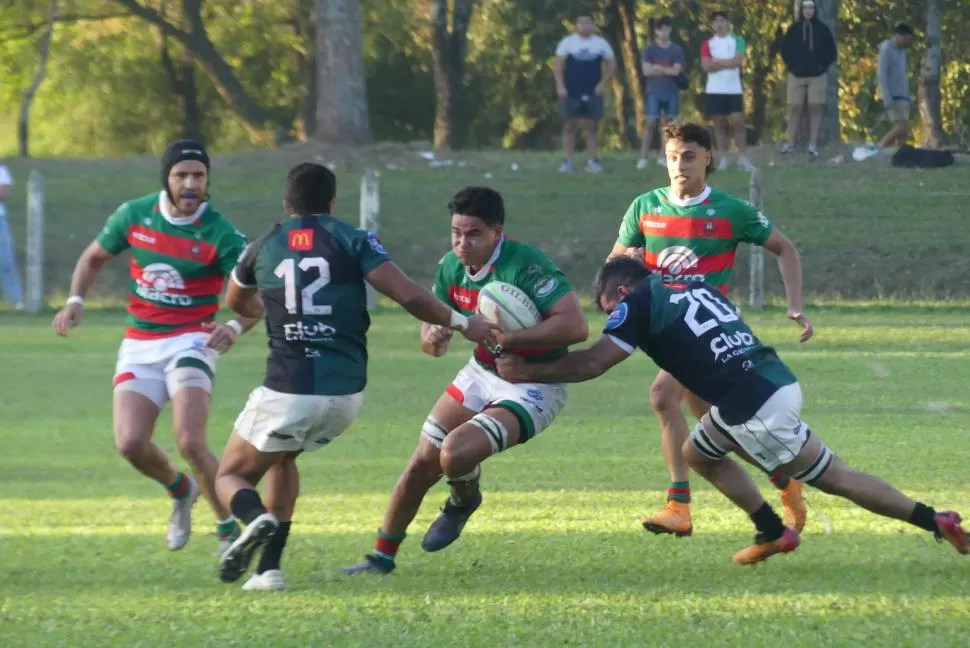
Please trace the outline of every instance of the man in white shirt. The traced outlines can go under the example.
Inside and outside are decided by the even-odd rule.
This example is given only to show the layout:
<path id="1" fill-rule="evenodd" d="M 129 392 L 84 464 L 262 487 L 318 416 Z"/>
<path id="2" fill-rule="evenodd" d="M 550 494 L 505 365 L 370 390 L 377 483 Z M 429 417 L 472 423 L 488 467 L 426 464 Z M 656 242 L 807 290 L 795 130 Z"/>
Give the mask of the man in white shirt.
<path id="1" fill-rule="evenodd" d="M 23 310 L 23 289 L 19 270 L 17 265 L 14 244 L 6 212 L 6 204 L 9 200 L 12 179 L 6 166 L 0 164 L 0 283 L 3 289 L 4 299 L 18 310 Z"/>
<path id="2" fill-rule="evenodd" d="M 603 95 L 605 87 L 616 71 L 617 67 L 613 51 L 607 41 L 593 32 L 594 27 L 591 16 L 586 15 L 576 18 L 576 32 L 563 39 L 557 47 L 554 68 L 557 92 L 561 105 L 562 114 L 565 120 L 563 136 L 564 159 L 559 172 L 571 172 L 575 140 L 576 123 L 580 122 L 584 128 L 588 158 L 586 172 L 597 173 L 604 171 L 598 160 L 597 125 L 603 114 Z M 602 67 L 605 61 L 606 65 L 605 74 Z"/>
<path id="3" fill-rule="evenodd" d="M 713 120 L 715 129 L 715 143 L 723 154 L 717 169 L 723 170 L 729 167 L 727 132 L 727 123 L 730 122 L 738 152 L 738 167 L 750 171 L 754 166 L 745 158 L 746 136 L 744 117 L 743 94 L 740 69 L 746 53 L 746 44 L 744 39 L 731 33 L 728 15 L 726 11 L 715 11 L 712 16 L 712 24 L 715 35 L 702 43 L 701 62 L 703 70 L 708 73 L 706 86 L 705 109 L 707 116 Z"/>

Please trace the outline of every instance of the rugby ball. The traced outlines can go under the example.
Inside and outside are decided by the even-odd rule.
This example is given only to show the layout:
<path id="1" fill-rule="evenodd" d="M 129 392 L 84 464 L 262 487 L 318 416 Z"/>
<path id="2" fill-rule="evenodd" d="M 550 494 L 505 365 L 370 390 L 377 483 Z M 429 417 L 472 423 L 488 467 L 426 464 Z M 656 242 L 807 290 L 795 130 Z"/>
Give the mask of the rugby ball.
<path id="1" fill-rule="evenodd" d="M 492 281 L 479 291 L 477 312 L 490 321 L 498 324 L 506 331 L 516 331 L 536 327 L 541 321 L 541 315 L 537 307 L 526 293 L 512 284 L 496 281 Z"/>

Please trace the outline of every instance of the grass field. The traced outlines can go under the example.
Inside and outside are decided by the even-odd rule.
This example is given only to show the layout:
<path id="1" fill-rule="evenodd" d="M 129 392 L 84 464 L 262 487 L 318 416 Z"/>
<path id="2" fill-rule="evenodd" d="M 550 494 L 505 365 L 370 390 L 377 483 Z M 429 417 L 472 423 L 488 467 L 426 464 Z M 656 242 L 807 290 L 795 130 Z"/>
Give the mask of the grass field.
<path id="1" fill-rule="evenodd" d="M 744 516 L 695 478 L 695 536 L 681 541 L 642 533 L 638 518 L 660 506 L 667 483 L 646 392 L 654 367 L 638 356 L 597 381 L 571 388 L 570 403 L 553 428 L 523 447 L 488 461 L 484 473 L 485 503 L 457 544 L 440 554 L 424 554 L 418 541 L 445 496 L 440 486 L 428 498 L 401 552 L 398 572 L 387 578 L 342 579 L 336 573 L 369 550 L 391 487 L 409 455 L 428 407 L 468 355 L 464 344 L 440 361 L 419 354 L 415 340 L 417 325 L 398 311 L 377 314 L 371 335 L 372 367 L 366 406 L 354 427 L 327 450 L 301 458 L 303 491 L 283 566 L 290 591 L 255 595 L 218 583 L 207 509 L 196 507 L 197 533 L 185 550 L 175 555 L 164 548 L 164 528 L 170 506 L 159 488 L 133 472 L 112 450 L 109 388 L 122 314 L 93 312 L 70 340 L 56 339 L 42 320 L 0 315 L 0 443 L 0 647 L 55 646 L 812 646 L 963 646 L 970 631 L 969 562 L 904 523 L 883 520 L 829 496 L 810 492 L 810 518 L 800 550 L 750 571 L 735 566 L 729 557 L 752 537 Z M 805 417 L 835 450 L 857 467 L 878 473 L 931 505 L 970 512 L 965 460 L 970 404 L 970 331 L 960 310 L 812 309 L 819 337 L 805 346 L 795 344 L 796 328 L 773 310 L 747 316 L 752 326 L 796 369 L 806 391 Z M 210 428 L 211 444 L 220 451 L 248 391 L 261 380 L 265 348 L 261 331 L 248 336 L 221 361 Z M 174 446 L 165 415 L 157 439 L 170 452 Z"/>
<path id="2" fill-rule="evenodd" d="M 416 150 L 397 145 L 349 151 L 308 145 L 279 150 L 215 157 L 211 190 L 214 203 L 251 237 L 259 236 L 279 217 L 284 172 L 292 164 L 317 157 L 335 164 L 338 177 L 338 216 L 357 223 L 361 170 L 371 165 L 381 169 L 381 238 L 403 269 L 430 284 L 435 261 L 448 249 L 447 202 L 454 190 L 466 184 L 490 183 L 506 195 L 509 231 L 520 240 L 538 244 L 557 261 L 576 285 L 585 288 L 612 245 L 622 216 L 635 196 L 667 182 L 666 171 L 656 165 L 638 173 L 632 154 L 605 155 L 606 174 L 563 176 L 556 172 L 559 161 L 554 153 L 516 152 L 463 152 L 452 157 L 452 167 L 431 168 Z M 799 247 L 804 261 L 806 295 L 829 300 L 902 298 L 908 300 L 970 298 L 970 258 L 963 220 L 970 192 L 966 184 L 967 164 L 934 171 L 901 170 L 890 167 L 885 156 L 862 163 L 808 163 L 802 155 L 785 158 L 765 149 L 752 154 L 763 170 L 765 211 Z M 10 209 L 13 231 L 19 242 L 24 241 L 25 187 L 32 167 L 43 173 L 47 196 L 47 290 L 59 300 L 66 292 L 74 262 L 83 247 L 96 235 L 108 214 L 123 201 L 158 189 L 159 162 L 153 158 L 116 160 L 10 160 L 15 183 Z M 732 170 L 713 175 L 712 184 L 747 198 L 748 174 Z M 116 263 L 107 270 L 97 289 L 105 295 L 126 286 L 126 264 Z M 769 259 L 765 273 L 768 295 L 783 295 L 777 271 Z M 747 284 L 747 254 L 742 252 L 734 283 L 741 289 Z M 823 159 L 848 150 L 827 149 Z"/>

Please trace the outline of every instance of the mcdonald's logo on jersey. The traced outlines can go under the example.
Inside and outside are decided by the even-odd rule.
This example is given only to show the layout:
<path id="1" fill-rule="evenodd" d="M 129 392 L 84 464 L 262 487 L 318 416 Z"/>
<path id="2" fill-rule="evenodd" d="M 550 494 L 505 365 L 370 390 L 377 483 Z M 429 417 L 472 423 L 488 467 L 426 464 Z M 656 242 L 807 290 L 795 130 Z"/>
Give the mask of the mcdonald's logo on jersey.
<path id="1" fill-rule="evenodd" d="M 313 247 L 314 230 L 310 229 L 297 229 L 289 232 L 288 237 L 288 248 L 295 251 L 310 251 Z"/>

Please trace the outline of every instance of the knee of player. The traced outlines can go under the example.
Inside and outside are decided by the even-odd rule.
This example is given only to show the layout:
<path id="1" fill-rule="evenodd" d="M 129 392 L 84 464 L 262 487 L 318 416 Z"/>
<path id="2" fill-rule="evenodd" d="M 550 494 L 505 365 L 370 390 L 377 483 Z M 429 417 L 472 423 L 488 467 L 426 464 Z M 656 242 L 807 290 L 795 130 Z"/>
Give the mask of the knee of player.
<path id="1" fill-rule="evenodd" d="M 181 456 L 187 460 L 198 460 L 202 459 L 210 453 L 202 431 L 185 431 L 177 430 L 176 433 L 178 450 Z"/>
<path id="2" fill-rule="evenodd" d="M 149 443 L 148 441 L 136 439 L 132 437 L 121 436 L 117 438 L 115 444 L 118 454 L 127 460 L 131 460 L 137 457 L 142 453 Z"/>
<path id="3" fill-rule="evenodd" d="M 675 386 L 664 384 L 655 384 L 651 386 L 650 395 L 650 401 L 652 408 L 656 411 L 661 413 L 675 410 L 680 413 L 681 394 L 679 389 Z"/>

